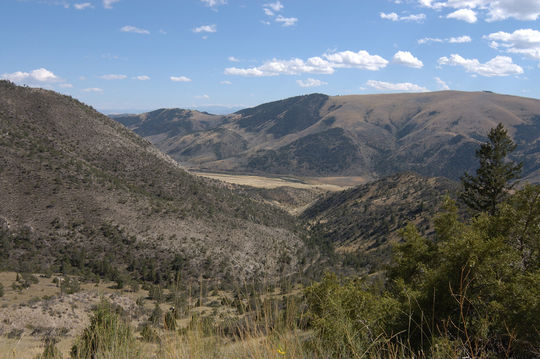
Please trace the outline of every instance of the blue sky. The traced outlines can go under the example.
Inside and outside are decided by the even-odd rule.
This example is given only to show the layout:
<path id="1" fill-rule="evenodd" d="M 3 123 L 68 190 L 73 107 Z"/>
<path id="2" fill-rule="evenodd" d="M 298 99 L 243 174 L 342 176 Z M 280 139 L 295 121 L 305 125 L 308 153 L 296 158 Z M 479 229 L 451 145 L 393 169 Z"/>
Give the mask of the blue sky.
<path id="1" fill-rule="evenodd" d="M 72 96 L 104 112 L 138 112 L 165 107 L 200 108 L 224 113 L 278 99 L 315 92 L 332 95 L 432 91 L 446 89 L 472 91 L 485 90 L 540 99 L 540 0 L 176 0 L 1 0 L 0 49 L 0 77 L 22 84 L 52 89 Z"/>

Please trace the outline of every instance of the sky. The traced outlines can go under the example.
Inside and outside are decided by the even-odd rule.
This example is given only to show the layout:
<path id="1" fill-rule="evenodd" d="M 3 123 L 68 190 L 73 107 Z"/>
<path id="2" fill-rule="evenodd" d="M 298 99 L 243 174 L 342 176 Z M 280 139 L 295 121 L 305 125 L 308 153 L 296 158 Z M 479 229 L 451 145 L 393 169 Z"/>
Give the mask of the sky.
<path id="1" fill-rule="evenodd" d="M 105 113 L 134 113 L 173 107 L 201 109 L 217 113 L 225 113 L 271 101 L 315 92 L 333 95 L 436 91 L 444 90 L 488 91 L 540 99 L 540 0 L 192 0 L 0 0 L 0 77 L 19 84 L 50 89 L 72 96 Z"/>

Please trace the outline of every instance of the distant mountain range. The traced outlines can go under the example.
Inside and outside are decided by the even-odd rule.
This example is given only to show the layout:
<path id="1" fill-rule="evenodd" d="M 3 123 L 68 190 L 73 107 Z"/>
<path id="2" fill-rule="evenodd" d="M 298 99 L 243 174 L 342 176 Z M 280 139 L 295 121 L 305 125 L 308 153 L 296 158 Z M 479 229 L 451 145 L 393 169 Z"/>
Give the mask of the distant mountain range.
<path id="1" fill-rule="evenodd" d="M 139 115 L 115 116 L 113 118 L 152 142 L 161 150 L 186 166 L 200 170 L 242 173 L 283 174 L 302 176 L 360 176 L 373 179 L 405 171 L 412 171 L 428 176 L 442 176 L 456 180 L 466 171 L 474 171 L 477 162 L 473 154 L 480 142 L 485 141 L 490 128 L 503 123 L 518 146 L 513 158 L 524 161 L 523 177 L 533 182 L 540 182 L 540 100 L 482 92 L 443 91 L 428 93 L 337 96 L 331 97 L 321 94 L 306 95 L 269 103 L 224 116 L 177 109 L 163 109 Z"/>
<path id="2" fill-rule="evenodd" d="M 51 268 L 57 270 L 71 268 L 103 274 L 126 270 L 136 271 L 147 280 L 158 280 L 153 276 L 164 276 L 180 271 L 184 279 L 206 277 L 216 280 L 227 278 L 228 282 L 265 275 L 270 278 L 297 271 L 298 259 L 305 253 L 304 244 L 297 233 L 295 219 L 283 211 L 257 200 L 240 188 L 191 175 L 147 141 L 116 122 L 74 99 L 50 91 L 17 86 L 6 81 L 0 81 L 0 270 L 36 271 Z M 193 125 L 168 129 L 168 133 L 189 133 L 214 126 L 218 123 L 213 116 L 177 111 L 175 117 L 188 116 Z M 142 126 L 150 133 L 153 129 Z"/>

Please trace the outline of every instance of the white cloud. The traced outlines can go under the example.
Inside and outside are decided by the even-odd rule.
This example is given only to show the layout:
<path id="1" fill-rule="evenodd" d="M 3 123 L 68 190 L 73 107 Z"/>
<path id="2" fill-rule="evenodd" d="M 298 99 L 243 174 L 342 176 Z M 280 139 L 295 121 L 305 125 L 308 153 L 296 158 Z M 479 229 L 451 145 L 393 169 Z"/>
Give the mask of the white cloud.
<path id="1" fill-rule="evenodd" d="M 227 1 L 225 0 L 199 0 L 203 3 L 208 7 L 209 7 L 213 8 L 218 6 L 227 4 Z"/>
<path id="2" fill-rule="evenodd" d="M 430 91 L 426 88 L 412 83 L 405 82 L 407 83 L 392 83 L 380 81 L 370 80 L 366 82 L 366 85 L 377 90 L 386 91 L 395 91 L 418 92 L 423 92 Z"/>
<path id="3" fill-rule="evenodd" d="M 135 27 L 130 25 L 127 25 L 119 29 L 123 32 L 133 33 L 142 34 L 150 34 L 150 32 L 148 30 Z"/>
<path id="4" fill-rule="evenodd" d="M 275 19 L 276 22 L 280 23 L 285 27 L 293 26 L 294 25 L 298 22 L 298 18 L 292 17 L 287 18 L 282 16 L 283 15 L 278 15 Z"/>
<path id="5" fill-rule="evenodd" d="M 497 56 L 485 63 L 481 63 L 476 59 L 466 59 L 461 56 L 453 53 L 450 57 L 441 57 L 438 61 L 439 65 L 461 66 L 468 72 L 482 76 L 488 77 L 499 76 L 505 76 L 521 74 L 525 71 L 518 65 L 513 63 L 512 59 L 510 57 L 502 56 Z"/>
<path id="6" fill-rule="evenodd" d="M 225 69 L 225 74 L 232 75 L 261 77 L 268 76 L 288 75 L 311 74 L 330 74 L 334 73 L 336 68 L 355 68 L 365 70 L 376 71 L 386 67 L 388 61 L 377 55 L 372 55 L 363 50 L 358 52 L 348 51 L 324 54 L 320 57 L 312 57 L 306 60 L 295 58 L 288 60 L 283 60 L 275 59 L 266 62 L 261 66 L 249 68 L 243 68 L 231 67 Z"/>
<path id="7" fill-rule="evenodd" d="M 364 70 L 377 71 L 387 66 L 388 61 L 381 57 L 377 55 L 370 55 L 366 50 L 362 50 L 357 52 L 347 51 L 340 52 L 336 53 L 326 54 L 324 56 L 330 63 L 331 61 L 331 66 L 337 68 L 356 68 Z"/>
<path id="8" fill-rule="evenodd" d="M 516 53 L 525 55 L 533 59 L 540 61 L 540 31 L 529 29 L 520 29 L 510 33 L 501 31 L 484 36 L 484 38 L 492 41 L 490 45 L 494 48 L 504 50 L 511 53 Z"/>
<path id="9" fill-rule="evenodd" d="M 469 23 L 473 23 L 477 22 L 477 17 L 475 11 L 474 11 L 470 9 L 459 9 L 447 15 L 446 17 L 450 19 L 454 19 L 464 21 Z"/>
<path id="10" fill-rule="evenodd" d="M 436 38 L 431 38 L 427 37 L 425 38 L 419 39 L 417 40 L 418 44 L 426 44 L 432 42 L 434 42 L 441 43 L 446 41 L 444 39 Z"/>
<path id="11" fill-rule="evenodd" d="M 103 92 L 103 89 L 99 88 L 87 88 L 82 90 L 84 92 L 91 92 L 98 93 Z"/>
<path id="12" fill-rule="evenodd" d="M 104 8 L 108 9 L 112 9 L 112 5 L 115 3 L 119 2 L 121 0 L 103 0 L 103 4 Z"/>
<path id="13" fill-rule="evenodd" d="M 204 95 L 195 96 L 195 98 L 200 99 L 209 99 L 210 97 L 210 96 L 206 94 L 202 94 Z"/>
<path id="14" fill-rule="evenodd" d="M 190 82 L 193 81 L 189 78 L 185 76 L 178 76 L 180 77 L 171 76 L 170 79 L 171 81 L 176 82 Z"/>
<path id="15" fill-rule="evenodd" d="M 57 82 L 62 80 L 52 72 L 44 68 L 40 68 L 34 70 L 30 72 L 23 72 L 19 71 L 12 73 L 5 73 L 1 75 L 1 78 L 11 81 L 15 83 L 22 83 L 30 85 L 40 84 L 47 83 L 52 83 Z"/>
<path id="16" fill-rule="evenodd" d="M 146 81 L 152 79 L 149 76 L 145 75 L 141 75 L 139 76 L 133 77 L 133 79 L 141 81 Z"/>
<path id="17" fill-rule="evenodd" d="M 404 16 L 400 17 L 400 20 L 403 21 L 408 21 L 421 22 L 425 20 L 426 19 L 426 15 L 422 13 L 418 14 L 413 14 L 406 16 Z"/>
<path id="18" fill-rule="evenodd" d="M 119 80 L 126 79 L 127 77 L 126 75 L 120 74 L 108 74 L 100 76 L 101 79 L 108 80 Z"/>
<path id="19" fill-rule="evenodd" d="M 277 12 L 281 11 L 284 7 L 279 0 L 273 3 L 269 3 L 263 5 L 265 6 L 263 7 L 271 9 L 273 12 Z"/>
<path id="20" fill-rule="evenodd" d="M 58 85 L 62 88 L 73 88 L 73 85 L 69 83 L 65 83 Z"/>
<path id="21" fill-rule="evenodd" d="M 394 12 L 390 13 L 385 13 L 381 12 L 380 15 L 381 18 L 393 21 L 397 21 L 399 20 L 399 16 L 395 13 Z"/>
<path id="22" fill-rule="evenodd" d="M 73 5 L 76 10 L 83 10 L 89 8 L 93 8 L 93 5 L 91 3 L 87 2 L 83 3 L 77 3 Z"/>
<path id="23" fill-rule="evenodd" d="M 241 61 L 237 58 L 233 56 L 229 56 L 228 59 L 230 62 L 239 62 Z"/>
<path id="24" fill-rule="evenodd" d="M 301 80 L 298 80 L 296 81 L 299 86 L 305 88 L 314 87 L 318 87 L 324 85 L 328 84 L 327 83 L 317 79 L 309 78 L 305 81 Z"/>
<path id="25" fill-rule="evenodd" d="M 220 84 L 225 85 L 232 85 L 232 82 L 231 81 L 223 80 L 225 81 L 221 81 Z"/>
<path id="26" fill-rule="evenodd" d="M 435 77 L 436 82 L 438 83 L 443 90 L 449 90 L 450 88 L 447 84 L 447 83 L 443 81 L 443 80 L 438 77 Z"/>
<path id="27" fill-rule="evenodd" d="M 205 25 L 197 27 L 192 30 L 195 33 L 213 33 L 217 32 L 217 26 L 214 24 L 210 25 Z"/>
<path id="28" fill-rule="evenodd" d="M 448 42 L 451 43 L 468 43 L 472 41 L 471 37 L 466 35 L 458 37 L 452 37 L 448 39 Z"/>
<path id="29" fill-rule="evenodd" d="M 274 16 L 274 12 L 271 9 L 267 8 L 263 8 L 264 13 L 268 16 Z"/>
<path id="30" fill-rule="evenodd" d="M 430 38 L 428 37 L 417 40 L 418 44 L 425 44 L 433 42 L 440 43 L 467 43 L 472 41 L 471 37 L 466 35 L 463 36 L 446 38 L 445 39 L 437 38 Z"/>
<path id="31" fill-rule="evenodd" d="M 236 68 L 234 67 L 225 69 L 225 74 L 232 75 L 262 77 L 267 76 L 290 75 L 296 75 L 306 73 L 329 74 L 333 73 L 334 69 L 329 62 L 319 57 L 314 57 L 305 61 L 298 58 L 294 58 L 290 60 L 282 60 L 274 59 L 265 63 L 259 67 L 249 68 Z"/>
<path id="32" fill-rule="evenodd" d="M 394 12 L 390 13 L 385 13 L 381 12 L 380 14 L 380 18 L 390 20 L 395 22 L 398 21 L 406 21 L 421 22 L 425 20 L 426 19 L 426 15 L 422 13 L 418 14 L 413 14 L 404 16 L 400 16 Z"/>
<path id="33" fill-rule="evenodd" d="M 423 67 L 423 65 L 422 61 L 415 57 L 411 52 L 405 51 L 398 51 L 393 57 L 393 61 L 394 63 L 414 68 L 418 68 L 418 69 Z"/>
<path id="34" fill-rule="evenodd" d="M 439 1 L 427 0 L 419 0 L 420 5 L 434 9 L 452 8 L 455 9 L 475 9 L 484 13 L 486 17 L 486 21 L 494 21 L 503 20 L 511 18 L 526 21 L 532 21 L 537 20 L 540 16 L 540 2 L 537 0 L 443 0 Z"/>

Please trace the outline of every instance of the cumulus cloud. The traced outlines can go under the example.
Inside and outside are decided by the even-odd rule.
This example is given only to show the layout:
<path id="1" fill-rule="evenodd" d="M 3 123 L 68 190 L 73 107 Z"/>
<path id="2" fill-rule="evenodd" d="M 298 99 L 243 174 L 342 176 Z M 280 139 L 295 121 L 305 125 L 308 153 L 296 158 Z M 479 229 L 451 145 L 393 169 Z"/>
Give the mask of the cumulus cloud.
<path id="1" fill-rule="evenodd" d="M 384 91 L 395 91 L 418 92 L 423 92 L 430 91 L 426 88 L 415 84 L 406 82 L 404 83 L 393 83 L 380 81 L 370 80 L 366 82 L 366 85 L 377 90 Z"/>
<path id="2" fill-rule="evenodd" d="M 511 18 L 526 21 L 532 21 L 537 20 L 540 15 L 540 2 L 537 0 L 453 0 L 443 0 L 439 1 L 429 0 L 419 0 L 419 5 L 426 7 L 439 10 L 444 8 L 477 10 L 486 15 L 486 21 L 497 21 Z"/>
<path id="3" fill-rule="evenodd" d="M 112 5 L 115 3 L 119 2 L 121 0 L 103 0 L 103 4 L 104 8 L 108 9 L 112 9 Z"/>
<path id="4" fill-rule="evenodd" d="M 395 22 L 398 21 L 404 21 L 421 22 L 425 20 L 426 19 L 426 15 L 422 13 L 418 14 L 413 14 L 404 16 L 400 16 L 394 12 L 390 13 L 385 13 L 381 12 L 380 14 L 380 18 L 390 20 Z"/>
<path id="5" fill-rule="evenodd" d="M 540 61 L 540 31 L 529 29 L 520 29 L 510 33 L 501 31 L 484 36 L 485 39 L 491 40 L 491 46 L 494 48 L 503 50 L 512 53 L 516 53 L 525 55 L 533 59 Z"/>
<path id="6" fill-rule="evenodd" d="M 347 51 L 325 54 L 320 57 L 312 57 L 306 60 L 295 58 L 288 60 L 283 60 L 275 59 L 266 62 L 261 66 L 249 68 L 243 68 L 231 67 L 225 69 L 225 74 L 232 75 L 261 77 L 268 76 L 310 74 L 330 74 L 334 73 L 336 68 L 355 68 L 364 70 L 377 71 L 387 66 L 388 61 L 377 55 L 371 55 L 366 51 L 362 50 L 357 52 Z"/>
<path id="7" fill-rule="evenodd" d="M 142 34 L 150 34 L 150 32 L 148 30 L 135 27 L 136 26 L 127 25 L 125 26 L 123 26 L 120 30 L 123 32 L 133 33 Z"/>
<path id="8" fill-rule="evenodd" d="M 225 80 L 223 81 L 221 81 L 220 84 L 225 85 L 231 85 L 232 83 L 231 81 Z"/>
<path id="9" fill-rule="evenodd" d="M 302 80 L 298 80 L 296 81 L 299 86 L 305 88 L 314 87 L 318 87 L 324 85 L 328 84 L 327 83 L 317 79 L 309 78 L 308 79 L 304 81 Z"/>
<path id="10" fill-rule="evenodd" d="M 97 93 L 103 92 L 103 89 L 99 88 L 86 88 L 81 91 L 85 92 L 89 92 L 90 94 L 90 92 Z"/>
<path id="11" fill-rule="evenodd" d="M 227 1 L 225 0 L 199 0 L 206 6 L 212 8 L 214 8 L 218 6 L 227 4 Z"/>
<path id="12" fill-rule="evenodd" d="M 171 76 L 170 79 L 171 81 L 176 82 L 190 82 L 193 81 L 189 78 L 185 76 L 181 76 L 175 77 L 176 76 Z"/>
<path id="13" fill-rule="evenodd" d="M 126 75 L 120 74 L 108 74 L 100 76 L 101 79 L 108 80 L 119 80 L 126 79 L 127 77 Z"/>
<path id="14" fill-rule="evenodd" d="M 229 56 L 228 59 L 230 62 L 238 62 L 241 61 L 237 58 L 233 56 Z"/>
<path id="15" fill-rule="evenodd" d="M 76 3 L 73 5 L 76 10 L 82 10 L 90 8 L 93 8 L 93 5 L 91 3 L 87 2 L 83 3 Z"/>
<path id="16" fill-rule="evenodd" d="M 195 33 L 213 33 L 217 32 L 217 26 L 214 24 L 210 25 L 205 25 L 197 27 L 192 30 Z"/>
<path id="17" fill-rule="evenodd" d="M 285 27 L 293 26 L 294 25 L 298 22 L 298 18 L 292 17 L 287 18 L 282 16 L 283 15 L 278 15 L 275 19 L 276 22 L 280 23 Z"/>
<path id="18" fill-rule="evenodd" d="M 335 71 L 329 62 L 319 57 L 313 57 L 305 61 L 298 58 L 294 58 L 290 60 L 282 60 L 274 59 L 265 63 L 259 67 L 247 68 L 238 68 L 234 67 L 225 69 L 225 74 L 233 75 L 261 77 L 268 76 L 289 75 L 296 75 L 306 73 L 331 74 Z"/>
<path id="19" fill-rule="evenodd" d="M 53 83 L 61 81 L 59 77 L 52 72 L 44 68 L 40 68 L 27 72 L 19 71 L 12 73 L 5 73 L 1 75 L 1 78 L 7 80 L 20 84 L 25 84 L 33 86 L 36 85 L 40 85 L 48 83 Z"/>
<path id="20" fill-rule="evenodd" d="M 464 36 L 445 38 L 446 39 L 436 38 L 430 38 L 428 37 L 417 40 L 418 44 L 426 44 L 434 42 L 437 43 L 467 43 L 472 42 L 472 40 L 470 36 L 464 35 Z"/>
<path id="21" fill-rule="evenodd" d="M 469 23 L 473 23 L 477 22 L 477 17 L 475 11 L 474 11 L 470 9 L 459 9 L 447 15 L 446 17 L 450 19 L 454 19 L 464 21 Z"/>
<path id="22" fill-rule="evenodd" d="M 414 68 L 418 68 L 418 69 L 423 67 L 423 62 L 414 56 L 411 52 L 405 51 L 398 51 L 393 57 L 393 63 L 394 63 Z"/>
<path id="23" fill-rule="evenodd" d="M 152 79 L 149 76 L 145 75 L 141 75 L 139 76 L 133 77 L 133 79 L 141 81 L 146 81 Z"/>
<path id="24" fill-rule="evenodd" d="M 436 82 L 440 85 L 441 89 L 445 90 L 449 90 L 450 88 L 445 81 L 444 81 L 438 77 L 435 77 Z"/>
<path id="25" fill-rule="evenodd" d="M 364 70 L 376 71 L 381 69 L 387 66 L 388 61 L 380 56 L 376 55 L 370 55 L 366 50 L 362 50 L 357 52 L 350 51 L 346 51 L 328 54 L 323 55 L 327 60 L 331 62 L 331 67 L 341 68 L 356 68 Z"/>
<path id="26" fill-rule="evenodd" d="M 453 54 L 448 57 L 441 57 L 438 61 L 439 65 L 457 66 L 461 66 L 468 72 L 487 77 L 501 76 L 505 76 L 521 74 L 525 71 L 518 65 L 513 63 L 512 58 L 504 56 L 497 56 L 485 63 L 481 63 L 476 59 L 466 59 L 457 54 Z"/>
<path id="27" fill-rule="evenodd" d="M 210 99 L 210 96 L 206 94 L 201 95 L 195 96 L 195 98 L 200 99 Z"/>

